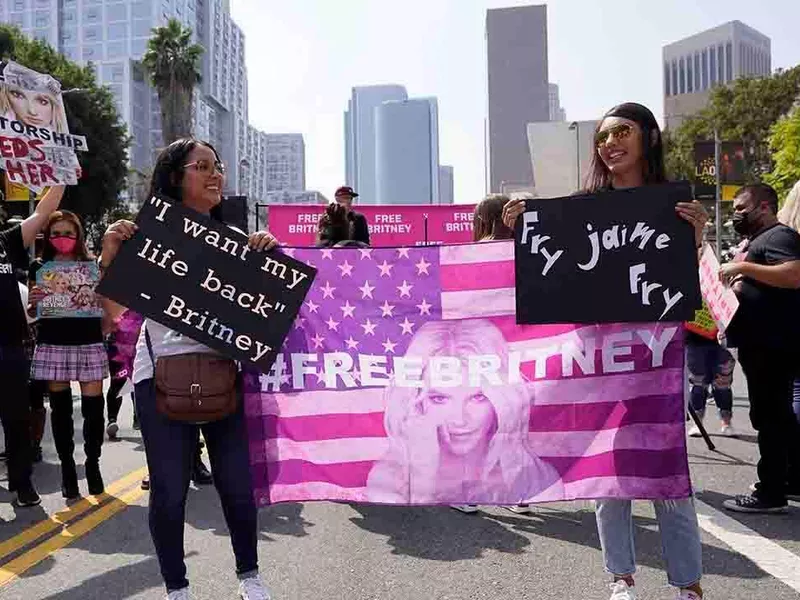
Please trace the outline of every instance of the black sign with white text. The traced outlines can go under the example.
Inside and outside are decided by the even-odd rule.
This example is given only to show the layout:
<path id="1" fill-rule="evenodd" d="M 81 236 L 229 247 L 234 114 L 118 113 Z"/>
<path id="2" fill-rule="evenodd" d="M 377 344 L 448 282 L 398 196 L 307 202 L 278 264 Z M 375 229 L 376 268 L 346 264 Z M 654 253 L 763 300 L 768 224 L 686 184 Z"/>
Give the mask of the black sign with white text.
<path id="1" fill-rule="evenodd" d="M 233 359 L 249 363 L 264 372 L 269 371 L 299 311 L 316 275 L 315 269 L 277 251 L 261 252 L 250 250 L 246 236 L 177 203 L 154 197 L 144 204 L 137 217 L 138 233 L 122 247 L 100 283 L 97 292 L 159 323 L 208 346 Z"/>
<path id="2" fill-rule="evenodd" d="M 526 212 L 517 220 L 515 232 L 516 304 L 517 323 L 524 324 L 690 321 L 701 306 L 697 256 L 693 227 L 677 215 L 675 208 L 678 202 L 691 201 L 691 189 L 687 183 L 675 183 L 552 199 L 530 199 L 526 201 Z"/>

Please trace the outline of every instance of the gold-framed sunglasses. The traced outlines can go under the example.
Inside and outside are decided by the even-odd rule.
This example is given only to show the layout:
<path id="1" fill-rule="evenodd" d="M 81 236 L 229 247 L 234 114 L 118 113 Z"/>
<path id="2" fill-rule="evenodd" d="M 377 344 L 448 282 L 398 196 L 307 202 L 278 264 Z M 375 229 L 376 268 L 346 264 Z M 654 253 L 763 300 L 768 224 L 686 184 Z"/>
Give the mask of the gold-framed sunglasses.
<path id="1" fill-rule="evenodd" d="M 205 160 L 199 160 L 183 165 L 184 168 L 192 168 L 196 171 L 206 174 L 210 174 L 213 172 L 219 173 L 221 175 L 225 175 L 226 169 L 225 165 L 220 161 L 215 161 L 212 163 Z"/>
<path id="2" fill-rule="evenodd" d="M 599 148 L 605 144 L 612 135 L 617 140 L 629 138 L 633 131 L 632 125 L 625 123 L 621 123 L 600 131 L 595 134 L 595 146 Z"/>

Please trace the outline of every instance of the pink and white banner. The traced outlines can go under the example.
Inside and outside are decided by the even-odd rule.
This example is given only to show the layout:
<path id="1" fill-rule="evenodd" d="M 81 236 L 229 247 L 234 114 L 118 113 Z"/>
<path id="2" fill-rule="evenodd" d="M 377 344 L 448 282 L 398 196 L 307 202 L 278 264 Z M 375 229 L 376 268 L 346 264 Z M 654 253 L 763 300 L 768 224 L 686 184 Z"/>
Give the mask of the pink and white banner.
<path id="1" fill-rule="evenodd" d="M 474 205 L 379 206 L 360 205 L 355 208 L 366 217 L 370 233 L 371 247 L 384 247 L 411 246 L 430 244 L 452 244 L 472 241 L 472 216 Z M 325 205 L 269 205 L 268 228 L 286 246 L 315 246 L 318 221 L 324 212 Z"/>
<path id="2" fill-rule="evenodd" d="M 607 497 L 632 498 L 682 498 L 691 494 L 685 436 L 683 336 L 680 323 L 613 325 L 563 325 L 519 326 L 515 324 L 514 245 L 506 241 L 455 246 L 384 249 L 288 249 L 284 251 L 320 270 L 306 302 L 270 374 L 246 374 L 245 397 L 254 490 L 259 505 L 288 501 L 333 500 L 395 504 L 507 504 Z"/>
<path id="3" fill-rule="evenodd" d="M 730 324 L 739 306 L 739 302 L 734 291 L 722 283 L 719 278 L 720 264 L 712 247 L 706 244 L 701 255 L 699 265 L 700 283 L 704 301 L 719 330 L 724 332 Z"/>

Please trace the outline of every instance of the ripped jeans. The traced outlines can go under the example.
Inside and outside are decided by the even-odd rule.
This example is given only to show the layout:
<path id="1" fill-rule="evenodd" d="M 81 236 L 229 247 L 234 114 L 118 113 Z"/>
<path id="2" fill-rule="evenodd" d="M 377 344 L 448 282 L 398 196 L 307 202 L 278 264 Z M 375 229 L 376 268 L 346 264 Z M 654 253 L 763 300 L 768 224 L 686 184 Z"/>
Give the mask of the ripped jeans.
<path id="1" fill-rule="evenodd" d="M 700 416 L 704 415 L 708 394 L 708 386 L 712 385 L 712 395 L 716 404 L 720 418 L 725 421 L 730 421 L 732 415 L 733 395 L 731 387 L 733 378 L 733 373 L 736 361 L 728 350 L 717 344 L 700 344 L 691 342 L 686 345 L 687 358 L 687 365 L 691 387 L 691 405 Z"/>
<path id="2" fill-rule="evenodd" d="M 700 581 L 702 574 L 702 550 L 698 523 L 693 498 L 686 498 L 675 500 L 653 500 L 658 523 L 663 554 L 669 583 L 675 587 L 686 588 Z M 618 576 L 632 575 L 636 570 L 636 564 L 634 540 L 634 524 L 632 516 L 632 501 L 620 499 L 602 499 L 596 501 L 596 520 L 602 551 L 605 569 L 608 573 Z"/>

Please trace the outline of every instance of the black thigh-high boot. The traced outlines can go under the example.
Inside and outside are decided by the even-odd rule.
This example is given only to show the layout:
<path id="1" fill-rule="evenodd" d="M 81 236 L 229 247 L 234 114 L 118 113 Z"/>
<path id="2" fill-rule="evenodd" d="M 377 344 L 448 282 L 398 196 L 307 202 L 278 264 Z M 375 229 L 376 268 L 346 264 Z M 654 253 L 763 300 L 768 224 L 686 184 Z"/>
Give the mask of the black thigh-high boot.
<path id="1" fill-rule="evenodd" d="M 74 433 L 72 395 L 71 390 L 68 388 L 64 390 L 49 393 L 51 413 L 51 422 L 54 441 L 61 465 L 62 483 L 62 496 L 67 499 L 74 499 L 78 497 L 79 493 L 76 469 L 74 458 Z"/>
<path id="2" fill-rule="evenodd" d="M 104 483 L 100 471 L 99 462 L 104 435 L 104 399 L 102 395 L 93 396 L 83 395 L 81 401 L 81 407 L 83 418 L 84 449 L 86 457 L 85 470 L 89 493 L 93 495 L 104 493 Z"/>

